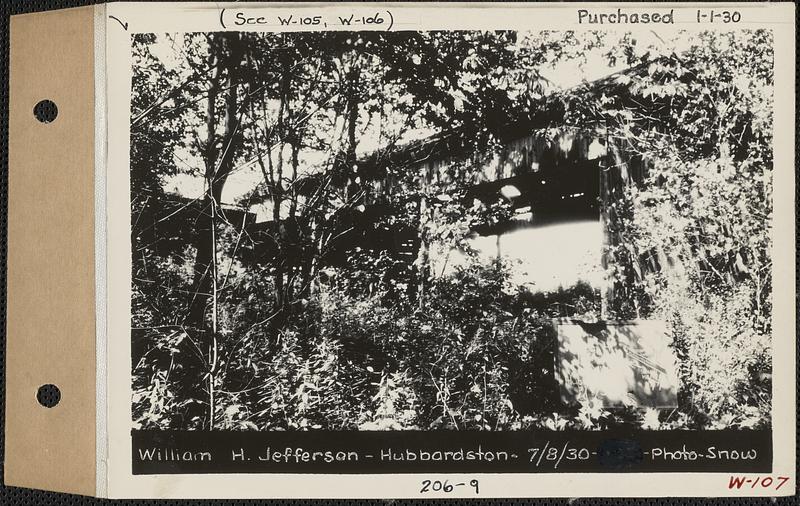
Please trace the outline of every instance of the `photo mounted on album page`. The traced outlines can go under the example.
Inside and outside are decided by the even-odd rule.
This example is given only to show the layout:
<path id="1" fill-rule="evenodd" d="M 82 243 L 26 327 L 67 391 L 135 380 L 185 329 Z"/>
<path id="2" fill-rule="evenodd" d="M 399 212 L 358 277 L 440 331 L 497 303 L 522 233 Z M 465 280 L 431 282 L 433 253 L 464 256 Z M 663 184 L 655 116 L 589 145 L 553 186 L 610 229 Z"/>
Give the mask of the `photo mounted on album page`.
<path id="1" fill-rule="evenodd" d="M 775 496 L 795 493 L 794 5 L 790 4 L 400 4 L 112 3 L 99 9 L 104 41 L 104 276 L 103 397 L 103 488 L 110 497 L 266 497 L 460 498 L 618 496 Z"/>

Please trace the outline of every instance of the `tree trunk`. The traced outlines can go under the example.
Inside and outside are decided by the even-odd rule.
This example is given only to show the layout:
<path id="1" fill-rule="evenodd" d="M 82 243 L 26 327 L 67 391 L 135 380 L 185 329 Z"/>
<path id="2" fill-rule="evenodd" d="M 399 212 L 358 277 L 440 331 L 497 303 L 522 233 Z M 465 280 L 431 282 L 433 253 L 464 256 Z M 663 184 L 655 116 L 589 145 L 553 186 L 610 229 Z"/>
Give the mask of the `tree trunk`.
<path id="1" fill-rule="evenodd" d="M 419 235 L 420 245 L 415 263 L 417 267 L 418 277 L 416 291 L 417 305 L 420 310 L 424 309 L 427 286 L 430 280 L 430 240 L 428 232 L 429 225 L 432 218 L 432 212 L 428 204 L 428 196 L 427 194 L 433 170 L 432 162 L 430 162 L 420 177 L 420 188 L 418 234 Z"/>
<path id="2" fill-rule="evenodd" d="M 216 388 L 218 368 L 218 343 L 217 278 L 217 224 L 222 194 L 226 180 L 233 167 L 234 154 L 238 148 L 239 140 L 237 133 L 237 89 L 233 85 L 233 78 L 241 59 L 238 46 L 238 34 L 211 35 L 209 63 L 212 67 L 206 119 L 207 141 L 203 149 L 205 167 L 206 189 L 197 223 L 194 285 L 192 298 L 190 299 L 186 324 L 191 327 L 204 330 L 208 337 L 208 357 L 207 386 L 209 399 L 208 420 L 208 429 L 214 429 L 216 406 Z M 223 131 L 221 137 L 217 136 L 218 122 L 215 107 L 219 93 L 224 93 L 224 106 L 222 122 Z M 207 322 L 206 314 L 210 305 L 211 311 Z M 221 140 L 221 146 L 217 147 L 217 140 Z"/>

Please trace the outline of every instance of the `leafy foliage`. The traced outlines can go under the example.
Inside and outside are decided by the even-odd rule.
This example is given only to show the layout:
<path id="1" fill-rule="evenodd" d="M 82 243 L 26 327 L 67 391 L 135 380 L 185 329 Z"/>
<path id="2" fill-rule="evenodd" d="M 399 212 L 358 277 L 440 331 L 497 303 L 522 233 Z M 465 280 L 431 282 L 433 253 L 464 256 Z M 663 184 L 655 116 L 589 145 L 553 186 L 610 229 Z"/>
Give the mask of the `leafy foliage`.
<path id="1" fill-rule="evenodd" d="M 656 59 L 628 33 L 606 56 L 611 63 L 624 58 L 634 71 L 556 93 L 539 70 L 606 45 L 598 34 L 485 32 L 278 34 L 135 35 L 131 139 L 133 420 L 140 427 L 296 430 L 315 429 L 598 429 L 620 425 L 660 429 L 769 425 L 771 377 L 772 60 L 770 32 L 699 33 L 688 50 Z M 617 318 L 662 318 L 670 322 L 682 388 L 678 411 L 607 409 L 591 403 L 570 409 L 559 404 L 553 370 L 556 350 L 551 321 L 555 317 L 599 318 L 601 302 L 597 289 L 581 284 L 545 294 L 514 285 L 504 261 L 482 262 L 468 250 L 471 233 L 507 222 L 512 212 L 507 202 L 480 203 L 469 195 L 484 161 L 502 144 L 509 123 L 541 122 L 543 115 L 555 130 L 590 129 L 605 140 L 613 176 L 604 210 L 611 239 L 605 252 L 616 296 L 609 310 Z M 438 179 L 417 172 L 426 145 L 419 133 L 438 132 L 436 139 L 469 155 L 448 165 Z M 435 272 L 426 253 L 434 243 L 461 250 L 470 261 L 450 271 Z M 223 202 L 228 177 L 248 168 L 257 169 L 257 184 L 236 202 Z M 188 180 L 203 180 L 204 190 L 196 199 L 168 190 L 169 185 Z M 258 204 L 269 209 L 268 222 L 253 224 L 252 208 Z M 403 257 L 397 238 L 413 244 L 416 258 Z M 169 45 L 174 63 L 160 55 Z M 384 234 L 381 245 L 364 240 Z"/>
<path id="2" fill-rule="evenodd" d="M 609 80 L 609 89 L 624 85 L 626 91 L 600 98 L 584 107 L 572 101 L 565 117 L 599 122 L 616 144 L 639 153 L 647 170 L 639 184 L 627 184 L 611 204 L 609 229 L 615 238 L 607 251 L 614 260 L 611 270 L 617 291 L 625 295 L 615 309 L 621 316 L 658 317 L 670 320 L 680 365 L 682 410 L 690 426 L 751 427 L 770 423 L 772 271 L 771 259 L 772 209 L 772 47 L 770 31 L 759 30 L 740 33 L 699 33 L 692 46 L 682 54 L 654 60 L 628 36 L 621 42 L 630 64 L 639 64 L 640 73 Z"/>

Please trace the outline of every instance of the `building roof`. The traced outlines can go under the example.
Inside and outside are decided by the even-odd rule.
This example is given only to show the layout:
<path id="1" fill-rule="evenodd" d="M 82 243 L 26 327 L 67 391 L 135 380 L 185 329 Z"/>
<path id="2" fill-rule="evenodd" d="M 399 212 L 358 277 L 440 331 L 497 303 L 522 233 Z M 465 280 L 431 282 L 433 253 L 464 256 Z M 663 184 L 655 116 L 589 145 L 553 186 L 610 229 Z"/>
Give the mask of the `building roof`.
<path id="1" fill-rule="evenodd" d="M 540 129 L 564 126 L 564 103 L 572 100 L 591 101 L 598 101 L 604 96 L 617 96 L 624 99 L 629 99 L 631 94 L 630 84 L 638 77 L 645 77 L 653 64 L 669 62 L 676 56 L 660 58 L 627 68 L 596 80 L 579 84 L 568 89 L 552 93 L 543 100 L 538 108 L 529 117 L 516 119 L 505 124 L 494 133 L 496 138 L 502 142 L 507 142 L 528 136 Z M 359 165 L 368 169 L 385 165 L 400 166 L 414 165 L 434 159 L 439 159 L 456 154 L 466 154 L 475 149 L 473 141 L 465 134 L 465 128 L 455 128 L 398 146 L 394 146 L 391 150 L 379 149 L 361 159 Z"/>

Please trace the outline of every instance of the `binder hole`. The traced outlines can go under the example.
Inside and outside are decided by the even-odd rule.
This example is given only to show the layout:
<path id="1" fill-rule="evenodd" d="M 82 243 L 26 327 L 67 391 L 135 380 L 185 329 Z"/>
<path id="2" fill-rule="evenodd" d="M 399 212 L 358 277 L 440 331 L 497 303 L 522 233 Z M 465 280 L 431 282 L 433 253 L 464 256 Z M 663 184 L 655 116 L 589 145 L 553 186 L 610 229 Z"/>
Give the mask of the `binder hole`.
<path id="1" fill-rule="evenodd" d="M 58 109 L 55 103 L 50 100 L 42 100 L 36 104 L 33 110 L 34 115 L 38 121 L 46 124 L 55 120 L 58 114 Z"/>
<path id="2" fill-rule="evenodd" d="M 46 384 L 39 387 L 37 394 L 37 400 L 43 407 L 51 408 L 55 406 L 59 403 L 61 396 L 59 388 L 52 384 Z"/>

